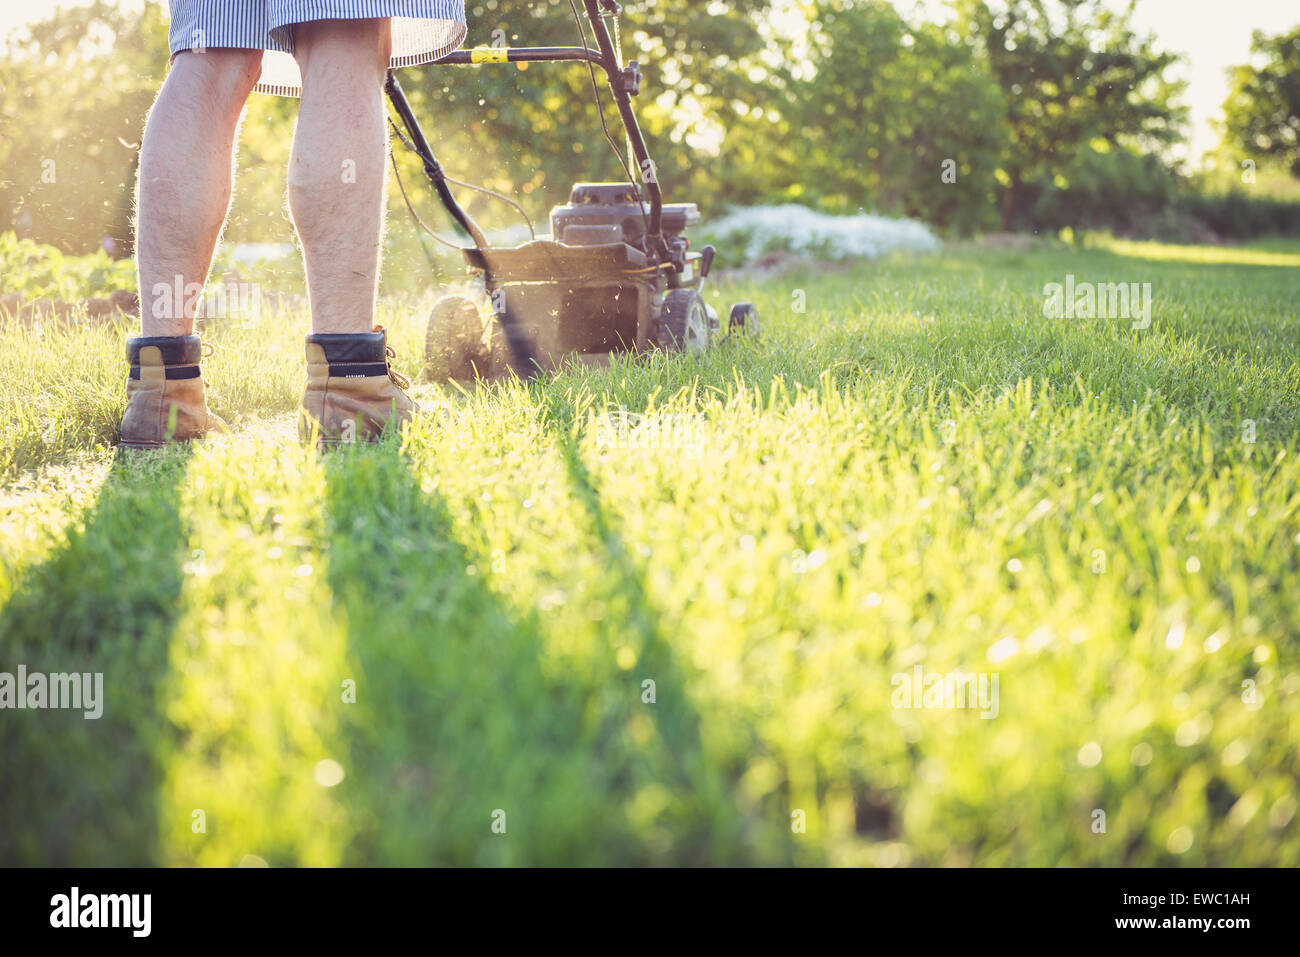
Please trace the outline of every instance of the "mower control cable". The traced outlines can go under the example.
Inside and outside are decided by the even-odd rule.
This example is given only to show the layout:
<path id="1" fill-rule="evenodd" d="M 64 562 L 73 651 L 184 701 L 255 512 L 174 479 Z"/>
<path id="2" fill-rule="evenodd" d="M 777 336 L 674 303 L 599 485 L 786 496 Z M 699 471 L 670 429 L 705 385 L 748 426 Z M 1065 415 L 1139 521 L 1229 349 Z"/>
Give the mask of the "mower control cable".
<path id="1" fill-rule="evenodd" d="M 485 248 L 489 245 L 477 224 L 461 209 L 450 192 L 448 183 L 477 191 L 508 203 L 516 209 L 525 220 L 533 240 L 537 238 L 533 222 L 521 205 L 508 196 L 488 188 L 449 177 L 433 155 L 411 119 L 398 106 L 402 120 L 417 142 L 412 142 L 389 116 L 389 122 L 396 134 L 423 162 L 425 171 L 446 207 L 479 248 Z M 635 196 L 647 239 L 652 235 L 652 224 L 646 212 L 644 195 L 628 162 L 609 129 L 593 63 L 593 56 L 579 10 L 574 0 L 568 0 L 579 34 L 592 85 L 594 100 L 604 136 L 627 177 Z M 459 250 L 463 248 L 440 236 L 424 223 L 415 211 L 407 194 L 393 157 L 394 170 L 405 202 L 414 219 L 430 235 L 444 245 Z M 614 19 L 616 37 L 618 29 L 617 17 L 623 12 L 618 0 L 599 0 L 601 19 Z M 397 87 L 396 78 L 390 70 L 388 83 Z M 616 47 L 613 55 L 621 63 L 621 51 Z M 654 250 L 662 255 L 666 250 Z"/>
<path id="2" fill-rule="evenodd" d="M 465 248 L 439 234 L 423 220 L 415 209 L 407 193 L 394 155 L 390 153 L 390 157 L 399 189 L 406 206 L 417 225 L 426 233 L 438 242 L 447 247 L 458 252 L 463 252 Z M 640 268 L 619 270 L 624 275 L 640 275 L 652 273 L 671 268 L 671 263 L 661 263 L 654 266 Z M 574 281 L 594 281 L 601 277 L 593 276 L 572 277 Z M 450 182 L 460 184 L 449 178 Z M 400 129 L 397 134 L 401 136 Z"/>
<path id="3" fill-rule="evenodd" d="M 421 149 L 406 136 L 390 116 L 388 120 L 393 130 L 406 146 L 422 160 L 426 173 L 441 193 L 447 183 L 474 190 L 506 202 L 516 209 L 524 219 L 533 241 L 537 239 L 535 227 L 530 217 L 520 204 L 506 195 L 479 185 L 458 180 L 449 176 L 430 152 Z M 644 210 L 644 198 L 629 165 L 611 134 L 604 113 L 603 103 L 591 58 L 592 54 L 580 14 L 573 0 L 568 0 L 578 29 L 590 76 L 597 113 L 605 137 L 628 178 L 638 201 L 638 208 L 648 237 L 651 231 L 649 219 Z M 394 159 L 393 164 L 399 187 L 408 208 L 416 222 L 430 235 L 445 246 L 458 250 L 462 247 L 445 239 L 428 227 L 416 213 L 407 195 Z M 621 6 L 612 0 L 602 0 L 602 18 L 613 18 L 617 37 L 617 18 L 622 12 Z M 486 240 L 465 227 L 479 247 L 487 246 Z"/>
<path id="4" fill-rule="evenodd" d="M 460 245 L 443 237 L 426 224 L 416 211 L 406 191 L 397 163 L 395 153 L 390 151 L 390 158 L 399 190 L 410 214 L 421 229 L 442 245 L 459 252 L 463 249 Z"/>
<path id="5" fill-rule="evenodd" d="M 600 94 L 599 85 L 590 56 L 591 52 L 582 20 L 574 0 L 568 0 L 576 24 L 578 28 L 583 50 L 587 55 L 586 64 L 588 68 L 598 115 L 605 137 L 628 178 L 637 199 L 637 204 L 642 218 L 647 239 L 651 236 L 651 223 L 644 210 L 644 198 L 628 163 L 625 159 L 621 149 L 612 137 L 605 118 L 603 103 Z M 622 10 L 617 3 L 603 2 L 606 11 L 605 16 L 617 16 Z"/>
<path id="6" fill-rule="evenodd" d="M 509 196 L 483 186 L 459 180 L 450 176 L 446 175 L 444 170 L 443 175 L 447 182 L 452 184 L 488 195 L 508 204 L 518 211 L 530 232 L 532 240 L 536 242 L 537 236 L 533 222 L 524 208 L 517 202 Z M 389 121 L 394 133 L 415 155 L 420 156 L 420 152 L 401 130 L 390 116 Z M 458 249 L 462 248 L 448 243 L 435 235 L 441 241 Z M 398 176 L 399 188 L 401 184 L 399 172 Z M 396 172 L 395 160 L 394 167 Z M 403 197 L 405 192 L 403 188 Z"/>

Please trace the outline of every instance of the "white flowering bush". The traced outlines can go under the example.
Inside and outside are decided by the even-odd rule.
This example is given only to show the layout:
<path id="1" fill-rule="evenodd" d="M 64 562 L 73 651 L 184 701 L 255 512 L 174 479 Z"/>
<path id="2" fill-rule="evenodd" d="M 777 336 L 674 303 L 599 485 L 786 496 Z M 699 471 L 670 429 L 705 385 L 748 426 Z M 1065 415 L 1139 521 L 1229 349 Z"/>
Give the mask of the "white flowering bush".
<path id="1" fill-rule="evenodd" d="M 871 214 L 843 216 L 827 215 L 797 204 L 738 208 L 720 220 L 705 225 L 699 232 L 718 248 L 719 261 L 729 265 L 739 265 L 771 253 L 784 252 L 805 255 L 828 261 L 874 258 L 893 251 L 931 252 L 939 248 L 940 242 L 924 223 L 907 219 L 893 219 Z"/>

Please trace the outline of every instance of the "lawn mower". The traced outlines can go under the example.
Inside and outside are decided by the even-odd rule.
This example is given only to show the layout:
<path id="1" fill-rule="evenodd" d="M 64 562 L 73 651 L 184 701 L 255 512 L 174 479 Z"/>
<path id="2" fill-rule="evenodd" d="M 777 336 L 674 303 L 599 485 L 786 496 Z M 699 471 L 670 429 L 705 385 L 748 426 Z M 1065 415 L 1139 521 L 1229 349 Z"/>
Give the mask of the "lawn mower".
<path id="1" fill-rule="evenodd" d="M 628 176 L 625 182 L 586 182 L 573 185 L 567 204 L 554 207 L 550 214 L 551 233 L 514 247 L 494 246 L 452 193 L 451 184 L 491 194 L 523 211 L 510 197 L 450 178 L 438 162 L 393 70 L 389 72 L 385 91 L 403 127 L 390 120 L 398 137 L 417 154 L 440 202 L 474 245 L 465 248 L 437 238 L 461 251 L 472 275 L 482 278 L 481 295 L 446 295 L 433 306 L 425 336 L 429 375 L 436 380 L 490 379 L 513 372 L 524 379 L 577 362 L 585 366 L 607 365 L 612 352 L 703 352 L 721 333 L 719 316 L 701 294 L 716 252 L 711 245 L 694 252 L 685 232 L 701 220 L 695 203 L 666 204 L 631 102 L 641 89 L 643 72 L 635 60 L 624 65 L 616 38 L 621 5 L 613 0 L 581 0 L 596 46 L 592 48 L 575 2 L 569 2 L 583 42 L 579 47 L 482 47 L 454 52 L 437 63 L 459 65 L 578 61 L 587 64 L 604 133 Z M 628 156 L 625 160 L 605 121 L 596 68 L 603 71 L 626 133 Z M 729 335 L 758 335 L 758 316 L 752 303 L 736 303 L 728 316 Z M 417 215 L 401 187 L 417 225 L 436 236 Z M 614 38 L 605 23 L 614 20 Z"/>

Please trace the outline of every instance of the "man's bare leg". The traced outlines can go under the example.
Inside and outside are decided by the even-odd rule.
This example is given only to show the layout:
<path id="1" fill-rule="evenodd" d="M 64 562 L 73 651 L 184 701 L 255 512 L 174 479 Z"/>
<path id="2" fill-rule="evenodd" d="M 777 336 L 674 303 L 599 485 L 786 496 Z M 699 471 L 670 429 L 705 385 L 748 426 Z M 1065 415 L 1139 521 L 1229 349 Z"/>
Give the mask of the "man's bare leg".
<path id="1" fill-rule="evenodd" d="M 205 284 L 231 201 L 235 140 L 241 111 L 259 75 L 263 51 L 224 48 L 179 52 L 148 117 L 141 150 L 136 202 L 137 261 L 143 336 L 182 336 L 192 334 L 197 302 L 182 293 L 187 286 Z M 182 291 L 181 302 L 174 301 L 178 277 Z"/>
<path id="2" fill-rule="evenodd" d="M 313 21 L 295 26 L 296 53 L 303 79 L 302 99 L 291 154 L 288 180 L 289 208 L 302 246 L 314 333 L 369 333 L 373 325 L 384 218 L 384 188 L 388 147 L 382 91 L 391 50 L 390 23 L 387 19 Z"/>
<path id="3" fill-rule="evenodd" d="M 316 21 L 295 26 L 295 48 L 303 79 L 303 93 L 290 161 L 288 202 L 303 250 L 312 323 L 306 346 L 308 379 L 302 403 L 301 430 L 304 438 L 314 437 L 321 447 L 373 439 L 411 419 L 419 409 L 404 391 L 410 384 L 389 366 L 385 333 L 373 329 L 384 215 L 384 191 L 387 154 L 383 84 L 390 57 L 390 25 L 387 19 Z"/>

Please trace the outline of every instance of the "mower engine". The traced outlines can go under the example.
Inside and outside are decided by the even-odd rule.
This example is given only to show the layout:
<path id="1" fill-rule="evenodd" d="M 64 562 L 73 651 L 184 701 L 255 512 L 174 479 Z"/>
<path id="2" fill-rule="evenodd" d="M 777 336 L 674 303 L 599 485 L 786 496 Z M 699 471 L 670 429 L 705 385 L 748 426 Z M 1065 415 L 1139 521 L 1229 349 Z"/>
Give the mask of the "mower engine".
<path id="1" fill-rule="evenodd" d="M 686 230 L 701 221 L 694 203 L 666 204 L 662 207 L 662 234 L 672 257 L 681 263 L 680 271 L 665 263 L 656 267 L 647 232 L 647 210 L 628 183 L 579 183 L 572 188 L 569 203 L 551 209 L 551 234 L 517 247 L 465 249 L 465 258 L 473 271 L 491 273 L 497 285 L 480 301 L 464 296 L 447 296 L 435 304 L 425 345 L 432 376 L 462 380 L 500 376 L 514 366 L 501 320 L 507 314 L 531 344 L 532 358 L 541 368 L 558 369 L 567 358 L 588 366 L 606 366 L 612 353 L 652 350 L 703 352 L 721 329 L 718 314 L 703 300 L 702 287 L 713 260 L 713 247 L 691 252 Z M 757 332 L 753 306 L 743 303 L 733 307 L 729 331 Z"/>

